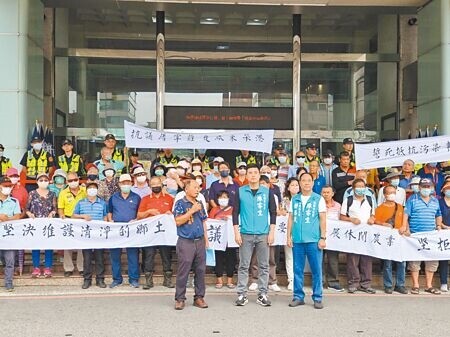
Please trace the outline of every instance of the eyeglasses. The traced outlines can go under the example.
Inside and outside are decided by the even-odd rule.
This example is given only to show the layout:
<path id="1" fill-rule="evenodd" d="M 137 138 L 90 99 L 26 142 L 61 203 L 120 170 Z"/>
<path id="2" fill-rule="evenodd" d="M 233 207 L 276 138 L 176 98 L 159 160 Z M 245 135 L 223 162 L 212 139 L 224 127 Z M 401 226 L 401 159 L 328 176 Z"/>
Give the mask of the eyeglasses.
<path id="1" fill-rule="evenodd" d="M 146 173 L 138 173 L 140 174 L 135 174 L 136 177 L 142 176 L 146 176 Z"/>
<path id="2" fill-rule="evenodd" d="M 74 182 L 78 182 L 79 181 L 78 177 L 77 179 L 68 179 L 67 182 L 69 183 Z"/>

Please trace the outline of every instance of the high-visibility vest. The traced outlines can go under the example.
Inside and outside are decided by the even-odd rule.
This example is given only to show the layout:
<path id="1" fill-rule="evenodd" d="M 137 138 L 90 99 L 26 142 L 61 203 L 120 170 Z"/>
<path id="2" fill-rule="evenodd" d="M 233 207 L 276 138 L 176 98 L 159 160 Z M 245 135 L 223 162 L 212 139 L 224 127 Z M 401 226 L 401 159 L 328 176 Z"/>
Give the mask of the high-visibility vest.
<path id="1" fill-rule="evenodd" d="M 122 151 L 118 149 L 115 149 L 112 155 L 112 159 L 116 161 L 122 161 L 123 163 L 124 159 L 124 156 Z"/>
<path id="2" fill-rule="evenodd" d="M 165 166 L 166 166 L 170 164 L 174 165 L 176 167 L 178 163 L 178 157 L 174 156 L 173 155 L 170 161 L 167 161 L 166 157 L 164 156 L 159 158 L 159 163 Z"/>
<path id="3" fill-rule="evenodd" d="M 210 168 L 209 163 L 210 165 L 209 159 L 206 155 L 203 160 L 198 157 L 197 157 L 202 163 L 202 167 L 204 172 L 210 170 Z"/>
<path id="4" fill-rule="evenodd" d="M 72 159 L 70 164 L 68 164 L 67 159 L 65 155 L 62 155 L 58 157 L 58 161 L 59 167 L 67 173 L 70 172 L 78 172 L 80 167 L 81 159 L 80 155 L 76 154 L 72 154 Z"/>
<path id="5" fill-rule="evenodd" d="M 236 164 L 236 168 L 239 162 L 245 162 L 247 165 L 252 164 L 257 164 L 257 161 L 255 156 L 254 155 L 250 155 L 246 158 L 242 158 L 244 157 L 242 155 L 236 156 L 235 160 Z"/>
<path id="6" fill-rule="evenodd" d="M 36 159 L 32 152 L 32 150 L 30 150 L 29 152 L 28 150 L 27 165 L 27 176 L 31 178 L 35 178 L 39 173 L 48 173 L 48 168 L 49 168 L 48 164 L 47 153 L 45 150 L 41 150 L 41 152 L 38 158 Z"/>
<path id="7" fill-rule="evenodd" d="M 0 159 L 0 176 L 6 175 L 6 173 L 7 169 L 12 167 L 12 164 L 10 159 L 2 156 Z"/>

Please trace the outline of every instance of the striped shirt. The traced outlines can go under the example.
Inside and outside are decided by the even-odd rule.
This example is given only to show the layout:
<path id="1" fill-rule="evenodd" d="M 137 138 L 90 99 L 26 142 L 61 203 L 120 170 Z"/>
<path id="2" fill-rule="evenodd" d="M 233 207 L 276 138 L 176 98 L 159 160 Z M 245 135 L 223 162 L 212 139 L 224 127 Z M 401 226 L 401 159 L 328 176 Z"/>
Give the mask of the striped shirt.
<path id="1" fill-rule="evenodd" d="M 92 220 L 103 220 L 107 213 L 107 205 L 105 201 L 97 197 L 94 202 L 89 201 L 88 198 L 84 198 L 77 203 L 75 207 L 74 214 L 81 215 L 89 215 Z"/>
<path id="2" fill-rule="evenodd" d="M 434 197 L 431 196 L 427 204 L 422 197 L 413 198 L 409 198 L 406 203 L 405 210 L 405 214 L 407 214 L 409 218 L 409 225 L 411 233 L 433 231 L 436 227 L 436 217 L 442 216 L 438 200 Z"/>

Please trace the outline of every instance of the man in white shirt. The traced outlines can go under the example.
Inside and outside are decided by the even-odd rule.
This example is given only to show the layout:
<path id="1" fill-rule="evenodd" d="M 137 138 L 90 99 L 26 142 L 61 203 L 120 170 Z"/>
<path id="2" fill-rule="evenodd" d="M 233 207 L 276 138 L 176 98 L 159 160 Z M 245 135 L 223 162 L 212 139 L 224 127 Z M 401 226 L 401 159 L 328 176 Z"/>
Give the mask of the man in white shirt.
<path id="1" fill-rule="evenodd" d="M 406 192 L 404 188 L 400 187 L 399 186 L 400 180 L 402 176 L 401 172 L 393 168 L 391 171 L 384 179 L 388 184 L 394 186 L 396 189 L 396 195 L 395 202 L 403 206 L 405 205 L 406 199 Z M 384 185 L 378 192 L 378 197 L 377 204 L 380 205 L 385 201 L 384 192 L 383 194 L 384 189 Z"/>

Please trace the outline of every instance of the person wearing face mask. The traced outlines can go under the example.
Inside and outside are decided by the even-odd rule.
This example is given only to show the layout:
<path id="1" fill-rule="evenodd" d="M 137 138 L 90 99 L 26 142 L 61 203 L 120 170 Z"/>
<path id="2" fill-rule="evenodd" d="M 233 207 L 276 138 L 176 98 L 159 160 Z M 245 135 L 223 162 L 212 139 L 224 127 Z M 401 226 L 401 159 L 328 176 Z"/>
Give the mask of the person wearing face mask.
<path id="1" fill-rule="evenodd" d="M 367 170 L 357 170 L 355 174 L 355 179 L 362 179 L 366 183 L 365 196 L 370 200 L 368 200 L 373 207 L 376 208 L 377 204 L 375 193 L 371 188 L 367 187 L 367 174 L 368 176 Z M 343 199 L 347 199 L 349 196 L 353 196 L 354 194 L 354 190 L 352 186 L 345 191 Z"/>
<path id="2" fill-rule="evenodd" d="M 72 217 L 75 207 L 78 202 L 86 197 L 86 189 L 84 186 L 80 186 L 79 182 L 79 178 L 76 172 L 69 172 L 67 175 L 67 181 L 68 187 L 61 191 L 58 198 L 58 214 L 61 219 L 70 218 Z M 63 264 L 65 277 L 69 277 L 73 275 L 74 268 L 73 259 L 73 250 L 64 250 L 64 260 Z M 83 275 L 83 256 L 81 250 L 77 250 L 77 268 L 80 274 Z"/>
<path id="3" fill-rule="evenodd" d="M 225 251 L 216 250 L 215 253 L 216 266 L 215 267 L 216 278 L 216 283 L 215 287 L 220 290 L 223 286 L 223 280 L 224 266 L 226 271 L 227 281 L 226 286 L 230 289 L 234 289 L 233 276 L 235 267 L 237 260 L 237 248 L 227 247 Z M 209 214 L 209 218 L 213 219 L 222 220 L 227 220 L 232 217 L 233 207 L 229 205 L 229 194 L 226 190 L 221 190 L 218 195 L 218 206 L 212 208 Z"/>
<path id="4" fill-rule="evenodd" d="M 408 186 L 411 191 L 412 192 L 408 195 L 407 196 L 407 200 L 411 199 L 409 198 L 414 198 L 419 197 L 419 193 L 420 189 L 419 190 L 419 185 L 421 178 L 418 176 L 416 176 L 412 178 L 411 181 Z"/>
<path id="5" fill-rule="evenodd" d="M 90 182 L 86 184 L 86 191 L 87 197 L 79 201 L 76 205 L 73 214 L 73 218 L 82 219 L 88 222 L 89 221 L 94 220 L 107 221 L 107 205 L 105 201 L 98 197 L 98 184 L 95 182 Z M 92 261 L 95 260 L 96 278 L 96 285 L 101 288 L 107 288 L 104 279 L 105 270 L 104 263 L 104 249 L 83 249 L 82 251 L 84 260 L 83 273 L 84 283 L 83 281 L 82 289 L 88 289 L 92 284 Z"/>
<path id="6" fill-rule="evenodd" d="M 219 164 L 225 161 L 224 160 L 222 157 L 215 157 L 213 160 L 211 174 L 207 175 L 206 178 L 206 188 L 209 189 L 212 183 L 219 180 L 220 179 Z"/>
<path id="7" fill-rule="evenodd" d="M 38 188 L 35 182 L 36 178 L 39 173 L 47 173 L 50 177 L 53 173 L 55 165 L 53 157 L 46 151 L 42 147 L 43 141 L 38 135 L 31 140 L 31 145 L 32 149 L 26 152 L 23 156 L 20 162 L 22 166 L 22 173 L 26 175 L 27 181 L 25 187 L 29 193 L 32 190 Z"/>
<path id="8" fill-rule="evenodd" d="M 219 164 L 218 168 L 220 176 L 219 180 L 212 183 L 209 190 L 209 200 L 211 208 L 218 207 L 218 197 L 220 192 L 224 190 L 228 192 L 229 196 L 229 204 L 232 208 L 234 206 L 237 200 L 236 199 L 239 187 L 238 185 L 234 183 L 232 178 L 230 175 L 230 167 L 229 163 L 224 161 Z"/>
<path id="9" fill-rule="evenodd" d="M 148 181 L 147 174 L 145 171 L 142 167 L 139 166 L 134 169 L 132 174 L 135 182 L 133 186 L 132 187 L 132 191 L 137 194 L 142 198 L 147 195 L 151 195 L 151 189 L 149 186 Z"/>
<path id="10" fill-rule="evenodd" d="M 17 169 L 13 167 L 10 167 L 6 172 L 6 176 L 10 179 L 13 186 L 11 193 L 11 196 L 19 201 L 20 206 L 22 211 L 23 209 L 24 211 L 28 200 L 28 193 L 24 187 L 20 184 L 20 179 L 19 174 Z"/>
<path id="11" fill-rule="evenodd" d="M 402 204 L 396 201 L 397 186 L 387 185 L 383 189 L 383 202 L 379 204 L 375 211 L 375 224 L 378 225 L 399 230 L 403 225 L 403 213 L 404 213 Z M 385 293 L 390 294 L 394 291 L 403 294 L 409 293 L 405 287 L 405 276 L 406 262 L 400 262 L 385 260 L 383 264 L 383 281 Z M 392 264 L 396 264 L 396 278 L 395 287 L 393 287 L 392 272 Z"/>
<path id="12" fill-rule="evenodd" d="M 415 198 L 410 197 L 407 201 L 404 209 L 403 224 L 402 228 L 399 230 L 400 234 L 408 235 L 413 233 L 417 233 L 433 231 L 442 227 L 442 214 L 438 199 L 433 196 L 434 188 L 432 180 L 425 178 L 421 178 L 419 185 L 419 196 Z M 425 261 L 425 275 L 426 285 L 425 292 L 436 295 L 441 294 L 439 290 L 433 287 L 433 277 L 438 267 L 438 261 Z M 412 283 L 411 294 L 419 294 L 419 274 L 421 266 L 421 261 L 408 261 L 408 268 L 411 273 Z"/>
<path id="13" fill-rule="evenodd" d="M 22 213 L 20 207 L 18 200 L 10 196 L 12 189 L 12 184 L 10 178 L 4 176 L 0 178 L 0 223 L 8 221 L 20 219 Z M 5 289 L 10 292 L 14 290 L 13 281 L 14 272 L 15 254 L 15 250 L 1 250 L 0 252 L 3 256 L 5 262 L 4 269 L 4 275 Z"/>
<path id="14" fill-rule="evenodd" d="M 350 222 L 356 225 L 363 224 L 373 224 L 375 219 L 374 216 L 374 206 L 365 195 L 366 187 L 366 182 L 362 179 L 358 178 L 353 181 L 352 186 L 354 191 L 352 195 L 347 198 L 343 201 L 341 209 L 340 220 Z M 347 253 L 347 267 L 348 293 L 354 293 L 358 290 L 370 294 L 374 294 L 377 292 L 371 287 L 372 275 L 372 257 L 364 255 Z"/>
<path id="15" fill-rule="evenodd" d="M 99 171 L 99 179 L 101 180 L 105 179 L 105 175 L 103 173 L 105 170 L 105 168 L 108 164 L 112 166 L 114 170 L 114 174 L 120 174 L 124 167 L 124 163 L 122 161 L 118 161 L 114 159 L 112 159 L 112 150 L 105 146 L 101 150 L 101 159 L 95 161 L 94 164 L 97 167 Z"/>
<path id="16" fill-rule="evenodd" d="M 206 156 L 206 149 L 197 149 L 197 155 L 195 159 L 198 159 L 202 165 L 202 172 L 206 174 L 208 174 L 210 170 L 210 160 L 208 156 Z"/>
<path id="17" fill-rule="evenodd" d="M 202 173 L 203 169 L 203 165 L 201 160 L 197 158 L 195 158 L 191 163 L 192 168 L 192 172 L 198 172 Z"/>
<path id="18" fill-rule="evenodd" d="M 399 183 L 402 176 L 401 172 L 395 169 L 391 169 L 391 172 L 385 177 L 384 181 L 385 181 L 390 185 L 395 187 L 396 189 L 395 198 L 395 202 L 403 206 L 405 205 L 406 199 L 406 193 L 405 189 L 399 186 Z M 384 190 L 384 185 L 379 191 L 378 197 L 377 204 L 380 205 L 384 202 L 385 197 Z"/>
<path id="19" fill-rule="evenodd" d="M 137 167 L 144 167 L 143 164 L 138 161 L 139 159 L 139 153 L 138 155 L 137 149 L 132 149 L 134 150 L 130 151 L 129 161 L 127 169 L 127 172 L 133 172 L 133 170 Z"/>
<path id="20" fill-rule="evenodd" d="M 26 214 L 29 218 L 53 218 L 57 213 L 57 198 L 55 194 L 49 190 L 49 178 L 46 173 L 42 173 L 37 176 L 37 182 L 38 188 L 30 192 L 27 204 L 25 208 Z M 45 267 L 42 275 L 47 278 L 52 276 L 53 250 L 45 250 L 45 258 L 44 263 Z M 40 264 L 40 250 L 32 250 L 33 271 L 30 277 L 36 278 L 41 275 Z"/>
<path id="21" fill-rule="evenodd" d="M 89 164 L 92 166 L 88 167 L 87 168 L 87 172 L 86 179 L 87 177 L 86 184 L 86 185 L 91 182 L 99 183 L 99 172 L 97 167 L 92 164 Z"/>
<path id="22" fill-rule="evenodd" d="M 275 164 L 277 167 L 280 166 L 281 162 L 280 163 L 279 157 L 284 155 L 285 157 L 284 146 L 281 144 L 277 144 L 273 150 L 273 155 L 267 162 L 267 164 Z M 286 158 L 286 162 L 284 163 L 290 164 L 288 158 Z"/>
<path id="23" fill-rule="evenodd" d="M 419 170 L 417 174 L 422 178 L 426 178 L 431 180 L 435 189 L 434 191 L 435 193 L 438 197 L 444 183 L 445 178 L 444 176 L 438 167 L 436 162 L 430 162 L 432 163 L 427 163 L 424 167 Z"/>
<path id="24" fill-rule="evenodd" d="M 200 172 L 194 171 L 192 175 L 194 176 L 196 181 L 199 185 L 201 189 L 200 194 L 204 197 L 206 204 L 207 207 L 204 208 L 208 211 L 210 209 L 209 205 L 209 189 L 205 189 L 205 178 Z"/>
<path id="25" fill-rule="evenodd" d="M 166 179 L 165 175 L 166 175 L 167 168 L 163 164 L 157 163 L 155 163 L 155 164 L 152 170 L 151 169 L 151 174 L 152 176 L 156 176 L 160 178 L 162 182 Z"/>
<path id="26" fill-rule="evenodd" d="M 235 157 L 235 164 L 237 168 L 238 166 L 238 164 L 242 162 L 243 162 L 247 165 L 252 164 L 258 164 L 256 156 L 252 154 L 251 153 L 249 150 L 240 150 L 240 154 L 239 155 Z"/>
<path id="27" fill-rule="evenodd" d="M 292 177 L 297 177 L 297 172 L 299 168 L 304 168 L 305 166 L 306 157 L 304 152 L 300 150 L 299 152 L 298 150 L 295 156 L 295 163 L 292 165 L 290 165 L 288 173 L 288 179 Z"/>
<path id="28" fill-rule="evenodd" d="M 439 201 L 440 208 L 442 215 L 442 220 L 441 229 L 450 230 L 450 183 L 446 182 L 442 188 L 442 197 Z M 448 292 L 448 276 L 449 260 L 439 261 L 439 271 L 441 287 L 441 291 Z"/>
<path id="29" fill-rule="evenodd" d="M 122 174 L 119 179 L 119 183 L 120 191 L 113 194 L 109 200 L 108 205 L 108 222 L 129 222 L 136 219 L 141 198 L 135 193 L 131 191 L 132 183 L 132 177 L 128 174 Z M 127 254 L 129 285 L 133 288 L 139 288 L 139 267 L 138 248 L 126 248 Z M 110 288 L 114 288 L 121 285 L 123 281 L 121 269 L 121 263 L 122 247 L 118 248 L 110 249 L 110 255 L 111 261 L 113 282 L 110 284 Z"/>
<path id="30" fill-rule="evenodd" d="M 174 202 L 174 198 L 168 194 L 162 193 L 162 183 L 158 176 L 151 177 L 150 184 L 152 193 L 142 198 L 139 207 L 137 217 L 138 220 L 161 214 L 172 214 L 172 210 Z M 153 278 L 154 270 L 154 259 L 157 251 L 159 251 L 163 266 L 164 277 L 163 286 L 170 288 L 174 288 L 172 281 L 172 277 L 173 273 L 171 263 L 171 246 L 152 246 L 143 248 L 143 261 L 145 277 L 146 281 L 143 287 L 144 290 L 148 290 L 154 286 Z"/>
<path id="31" fill-rule="evenodd" d="M 0 145 L 0 177 L 6 175 L 7 170 L 12 167 L 12 164 L 10 159 L 4 156 L 4 151 L 5 149 L 3 145 L 1 143 Z"/>
<path id="32" fill-rule="evenodd" d="M 273 193 L 278 200 L 282 200 L 282 196 L 280 187 L 277 185 L 272 183 L 271 180 L 273 173 L 272 174 L 272 169 L 270 166 L 266 165 L 265 165 L 260 168 L 260 175 L 262 176 L 266 176 L 269 180 L 269 188 Z"/>
<path id="33" fill-rule="evenodd" d="M 330 150 L 326 150 L 323 155 L 322 158 L 322 162 L 320 163 L 320 167 L 319 174 L 324 177 L 325 177 L 325 181 L 326 185 L 332 185 L 332 171 L 339 166 L 333 162 L 333 152 Z"/>
<path id="34" fill-rule="evenodd" d="M 116 176 L 116 172 L 111 164 L 106 164 L 103 171 L 104 179 L 99 181 L 98 186 L 99 184 L 98 191 L 98 196 L 107 203 L 112 195 L 120 190 L 118 182 L 119 178 Z"/>
<path id="35" fill-rule="evenodd" d="M 284 187 L 289 175 L 289 171 L 290 167 L 289 162 L 289 158 L 288 154 L 284 151 L 280 151 L 280 154 L 278 158 L 280 164 L 281 165 L 277 166 L 273 164 L 269 164 L 272 170 L 272 178 L 274 178 L 278 179 L 278 183 L 277 184 L 282 192 L 284 191 Z M 276 171 L 276 176 L 274 171 L 274 170 Z"/>
<path id="36" fill-rule="evenodd" d="M 77 154 L 73 153 L 73 145 L 71 140 L 67 139 L 62 143 L 62 149 L 65 153 L 59 156 L 58 155 L 57 166 L 58 168 L 63 170 L 67 173 L 68 172 L 76 172 L 80 177 L 84 175 L 85 171 L 84 168 L 84 164 L 82 158 Z"/>
<path id="37" fill-rule="evenodd" d="M 177 166 L 180 159 L 179 157 L 173 154 L 172 149 L 168 148 L 164 148 L 166 149 L 163 149 L 164 155 L 159 158 L 159 162 L 167 167 L 167 165 L 171 164 L 175 166 Z"/>
<path id="38" fill-rule="evenodd" d="M 49 190 L 55 193 L 56 197 L 58 198 L 61 191 L 65 189 L 67 187 L 66 183 L 67 175 L 65 171 L 61 169 L 57 169 L 54 174 L 52 179 L 53 183 L 49 185 Z"/>
<path id="39" fill-rule="evenodd" d="M 244 162 L 240 162 L 237 164 L 236 171 L 236 175 L 233 179 L 234 182 L 240 187 L 248 184 L 247 175 L 247 164 Z"/>

